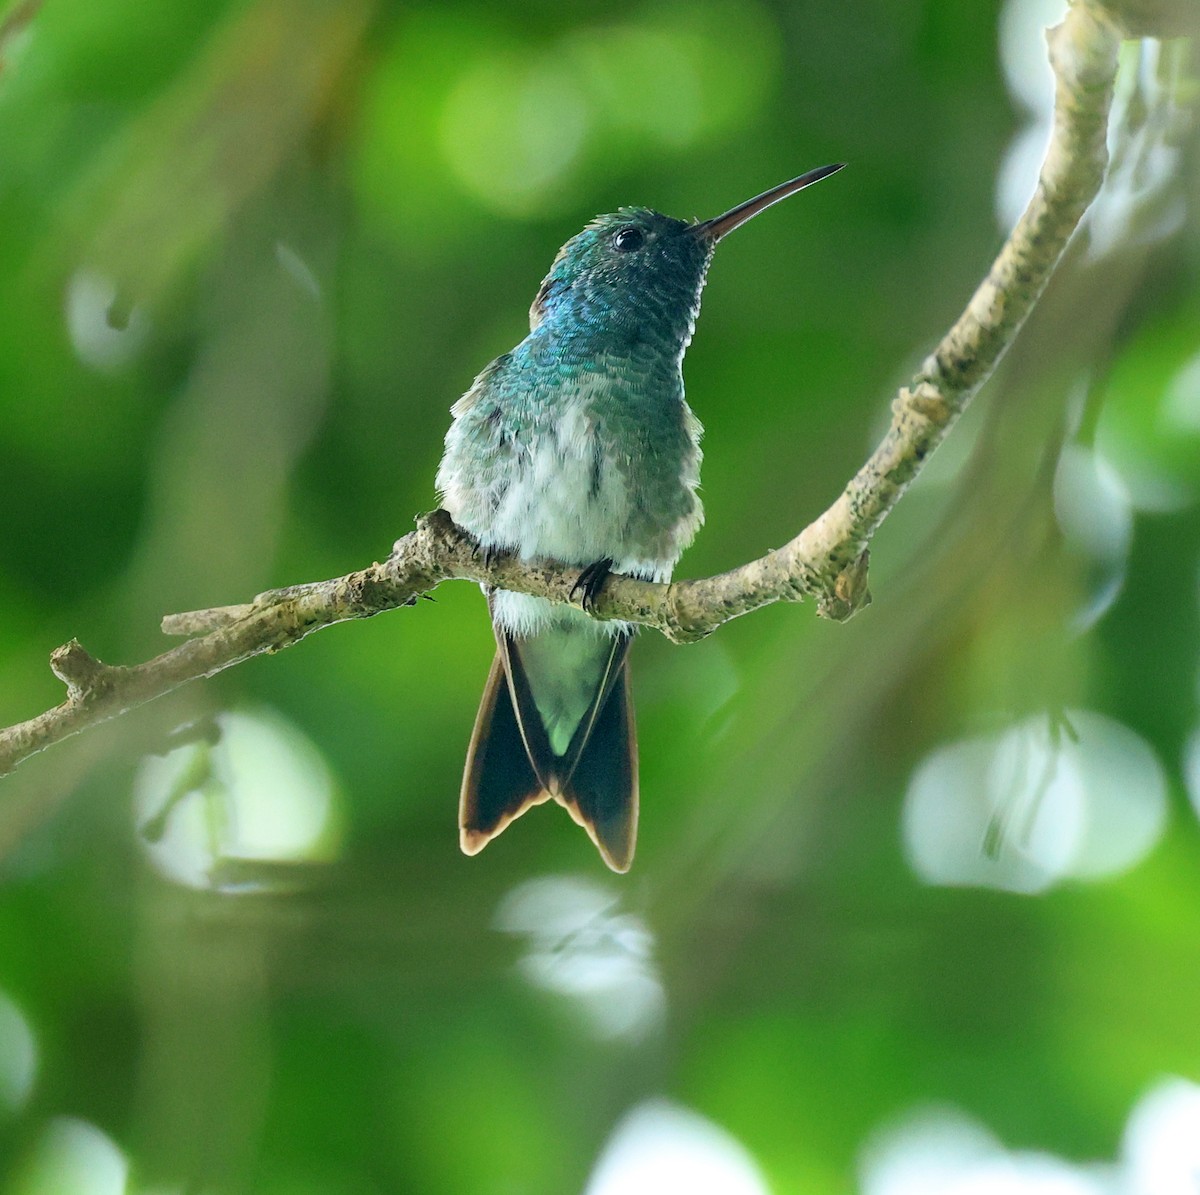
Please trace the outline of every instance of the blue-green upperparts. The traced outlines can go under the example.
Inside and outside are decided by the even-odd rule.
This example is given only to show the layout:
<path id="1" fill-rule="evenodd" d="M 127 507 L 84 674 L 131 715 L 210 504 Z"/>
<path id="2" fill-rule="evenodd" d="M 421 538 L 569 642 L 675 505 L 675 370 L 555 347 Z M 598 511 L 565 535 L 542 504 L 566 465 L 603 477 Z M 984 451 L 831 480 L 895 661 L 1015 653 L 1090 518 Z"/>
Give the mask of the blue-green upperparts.
<path id="1" fill-rule="evenodd" d="M 685 402 L 681 360 L 690 341 L 709 262 L 718 239 L 765 208 L 842 168 L 840 164 L 807 173 L 703 223 L 685 222 L 639 207 L 597 217 L 561 248 L 530 309 L 530 335 L 485 368 L 455 407 L 437 480 L 446 511 L 485 547 L 586 567 L 580 585 L 584 610 L 506 591 L 487 592 L 498 650 L 472 736 L 460 800 L 461 849 L 473 855 L 529 807 L 554 797 L 587 830 L 610 868 L 627 871 L 634 849 L 638 805 L 636 751 L 626 655 L 635 629 L 626 623 L 597 621 L 586 612 L 610 570 L 664 582 L 703 520 L 698 490 L 701 426 Z"/>

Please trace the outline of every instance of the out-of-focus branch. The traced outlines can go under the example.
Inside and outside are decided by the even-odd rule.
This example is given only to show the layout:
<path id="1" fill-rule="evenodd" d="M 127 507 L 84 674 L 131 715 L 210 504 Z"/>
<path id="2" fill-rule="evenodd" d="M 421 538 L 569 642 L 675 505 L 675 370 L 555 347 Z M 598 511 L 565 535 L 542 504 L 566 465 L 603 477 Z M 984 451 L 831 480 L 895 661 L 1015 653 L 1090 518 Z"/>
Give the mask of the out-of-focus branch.
<path id="1" fill-rule="evenodd" d="M 20 0 L 0 21 L 0 69 L 4 63 L 4 54 L 9 46 L 30 24 L 41 8 L 44 0 Z"/>
<path id="2" fill-rule="evenodd" d="M 831 507 L 785 546 L 722 575 L 664 585 L 612 576 L 595 603 L 593 614 L 651 626 L 678 643 L 698 640 L 729 620 L 766 604 L 814 596 L 821 615 L 843 621 L 869 601 L 866 582 L 869 540 L 1013 340 L 1101 184 L 1107 160 L 1106 131 L 1122 30 L 1110 7 L 1098 0 L 1075 0 L 1064 21 L 1049 34 L 1050 55 L 1057 82 L 1054 129 L 1035 195 L 966 309 L 894 402 L 892 423 L 882 441 Z M 74 641 L 52 654 L 51 666 L 68 687 L 67 701 L 34 719 L 0 731 L 0 776 L 37 751 L 198 678 L 208 676 L 256 655 L 281 650 L 324 626 L 408 605 L 445 580 L 465 579 L 563 602 L 572 602 L 579 569 L 548 562 L 527 564 L 511 556 L 483 557 L 474 541 L 441 511 L 420 519 L 417 530 L 397 542 L 388 560 L 340 578 L 264 593 L 248 604 L 169 616 L 162 622 L 165 633 L 198 636 L 142 665 L 119 667 L 101 664 Z"/>

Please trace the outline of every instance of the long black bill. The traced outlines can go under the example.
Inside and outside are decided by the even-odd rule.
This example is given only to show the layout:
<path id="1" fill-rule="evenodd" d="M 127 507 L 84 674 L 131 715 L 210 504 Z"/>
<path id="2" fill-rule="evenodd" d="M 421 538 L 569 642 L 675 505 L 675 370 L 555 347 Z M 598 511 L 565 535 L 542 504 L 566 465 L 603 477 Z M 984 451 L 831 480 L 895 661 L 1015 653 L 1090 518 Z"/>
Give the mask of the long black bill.
<path id="1" fill-rule="evenodd" d="M 691 231 L 706 238 L 714 243 L 770 206 L 841 170 L 846 163 L 837 163 L 812 170 L 796 178 L 772 188 L 755 197 L 740 204 L 719 216 L 692 226 Z"/>

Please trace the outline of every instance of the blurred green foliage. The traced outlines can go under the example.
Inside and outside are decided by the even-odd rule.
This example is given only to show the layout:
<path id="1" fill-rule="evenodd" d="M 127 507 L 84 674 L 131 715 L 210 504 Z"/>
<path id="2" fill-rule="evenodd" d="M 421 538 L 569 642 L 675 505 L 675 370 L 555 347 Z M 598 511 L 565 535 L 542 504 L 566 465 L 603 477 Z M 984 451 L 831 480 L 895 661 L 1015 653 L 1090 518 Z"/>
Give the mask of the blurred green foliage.
<path id="1" fill-rule="evenodd" d="M 1168 1074 L 1200 1080 L 1200 889 L 1197 558 L 1200 547 L 1200 193 L 1194 47 L 1177 43 L 1124 54 L 1113 184 L 1001 371 L 874 543 L 872 608 L 844 628 L 819 623 L 807 607 L 765 609 L 685 651 L 646 635 L 635 653 L 644 796 L 640 851 L 630 877 L 609 877 L 584 836 L 551 807 L 531 814 L 475 861 L 458 854 L 455 812 L 462 757 L 492 648 L 480 594 L 456 583 L 414 609 L 324 634 L 277 658 L 253 661 L 29 762 L 0 785 L 0 1193 L 563 1193 L 703 1188 L 635 1185 L 627 1154 L 599 1155 L 621 1122 L 662 1143 L 685 1108 L 753 1187 L 710 1167 L 713 1192 L 891 1192 L 876 1142 L 921 1107 L 953 1107 L 1007 1146 L 1077 1160 L 1139 1157 L 1130 1109 Z M 1000 241 L 996 205 L 1033 182 L 1012 145 L 1040 141 L 1039 36 L 1001 70 L 997 31 L 1054 20 L 1055 4 L 786 0 L 480 5 L 344 0 L 53 0 L 7 7 L 0 81 L 0 724 L 22 720 L 61 700 L 46 654 L 74 634 L 106 661 L 133 662 L 162 650 L 158 617 L 361 567 L 428 509 L 449 406 L 483 364 L 523 336 L 528 304 L 558 245 L 595 213 L 632 203 L 703 218 L 810 166 L 845 159 L 852 168 L 722 244 L 687 365 L 689 399 L 706 426 L 706 527 L 681 567 L 692 576 L 732 566 L 786 540 L 835 496 L 884 423 L 887 399 L 960 309 Z"/>

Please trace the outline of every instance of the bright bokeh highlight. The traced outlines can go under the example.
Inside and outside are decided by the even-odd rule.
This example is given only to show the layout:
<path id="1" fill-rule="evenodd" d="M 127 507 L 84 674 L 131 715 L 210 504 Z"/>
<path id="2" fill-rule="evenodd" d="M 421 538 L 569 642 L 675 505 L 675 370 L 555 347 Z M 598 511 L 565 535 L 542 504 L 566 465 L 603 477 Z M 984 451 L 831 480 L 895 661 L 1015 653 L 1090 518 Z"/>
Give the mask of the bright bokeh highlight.
<path id="1" fill-rule="evenodd" d="M 13 1185 L 6 1189 L 6 1195 L 127 1195 L 129 1164 L 121 1149 L 96 1126 L 86 1121 L 69 1117 L 60 1117 L 50 1122 L 41 1134 Z"/>
<path id="2" fill-rule="evenodd" d="M 602 1039 L 638 1040 L 662 1024 L 666 1006 L 665 993 L 654 957 L 654 936 L 642 918 L 620 911 L 621 895 L 617 888 L 582 877 L 564 876 L 527 880 L 506 894 L 496 912 L 495 925 L 500 930 L 523 938 L 527 947 L 518 964 L 524 976 L 532 985 L 570 1000 L 591 1033 Z"/>
<path id="3" fill-rule="evenodd" d="M 964 739 L 933 751 L 916 770 L 908 786 L 903 813 L 904 844 L 911 867 L 927 884 L 974 885 L 1029 893 L 1041 891 L 1066 878 L 1096 879 L 1118 874 L 1139 862 L 1156 843 L 1165 826 L 1167 807 L 1166 783 L 1161 764 L 1143 739 L 1123 724 L 1093 712 L 1069 710 L 1059 719 L 1039 714 L 999 734 Z"/>
<path id="4" fill-rule="evenodd" d="M 161 757 L 146 757 L 135 778 L 134 802 L 140 840 L 153 865 L 169 879 L 194 887 L 221 886 L 219 870 L 221 863 L 326 861 L 336 853 L 338 836 L 335 787 L 332 775 L 317 748 L 288 721 L 269 711 L 223 713 L 216 718 L 219 741 L 186 744 Z"/>
<path id="5" fill-rule="evenodd" d="M 752 1156 L 731 1134 L 695 1112 L 663 1100 L 650 1100 L 636 1107 L 622 1119 L 605 1146 L 585 1190 L 585 1195 L 771 1195 L 765 1180 Z"/>
<path id="6" fill-rule="evenodd" d="M 1181 1077 L 1160 1078 L 1134 1105 L 1127 1121 L 1117 1160 L 1074 1162 L 1044 1152 L 1008 1149 L 991 1131 L 959 1109 L 939 1106 L 911 1110 L 878 1129 L 861 1149 L 859 1161 L 860 1195 L 1194 1195 L 1200 1164 L 1200 1086 Z"/>
<path id="7" fill-rule="evenodd" d="M 38 1047 L 32 1028 L 22 1011 L 7 994 L 0 992 L 0 1112 L 14 1113 L 24 1106 L 30 1096 L 38 1069 Z"/>

